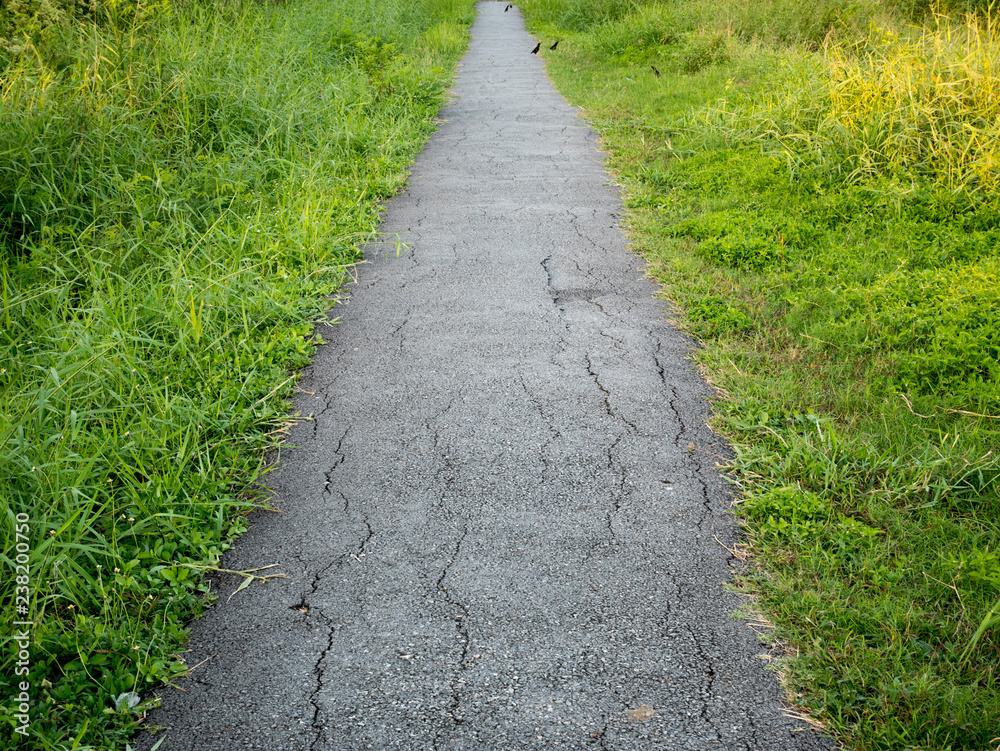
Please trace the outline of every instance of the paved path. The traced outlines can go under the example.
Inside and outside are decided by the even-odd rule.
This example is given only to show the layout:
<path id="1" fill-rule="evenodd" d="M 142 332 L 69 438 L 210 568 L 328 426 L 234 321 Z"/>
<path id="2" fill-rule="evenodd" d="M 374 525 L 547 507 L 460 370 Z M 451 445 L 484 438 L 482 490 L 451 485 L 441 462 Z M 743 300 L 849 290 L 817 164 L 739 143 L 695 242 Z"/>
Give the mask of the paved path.
<path id="1" fill-rule="evenodd" d="M 239 581 L 223 580 L 220 603 L 195 625 L 189 664 L 212 657 L 165 697 L 150 723 L 169 727 L 161 750 L 545 749 L 808 749 L 828 747 L 781 715 L 776 679 L 755 656 L 763 650 L 745 624 L 729 616 L 740 602 L 722 590 L 733 563 L 718 542 L 734 540 L 725 485 L 712 467 L 726 447 L 704 427 L 707 390 L 684 357 L 689 344 L 667 324 L 653 284 L 643 279 L 618 227 L 619 199 L 602 168 L 595 137 L 549 84 L 518 13 L 484 2 L 442 126 L 414 166 L 410 188 L 390 204 L 382 231 L 410 244 L 402 258 L 389 245 L 373 249 L 337 325 L 304 377 L 298 409 L 315 420 L 298 424 L 271 480 L 283 513 L 261 515 L 224 563 L 237 570 L 277 563 L 291 578 L 252 586 L 225 602 Z"/>

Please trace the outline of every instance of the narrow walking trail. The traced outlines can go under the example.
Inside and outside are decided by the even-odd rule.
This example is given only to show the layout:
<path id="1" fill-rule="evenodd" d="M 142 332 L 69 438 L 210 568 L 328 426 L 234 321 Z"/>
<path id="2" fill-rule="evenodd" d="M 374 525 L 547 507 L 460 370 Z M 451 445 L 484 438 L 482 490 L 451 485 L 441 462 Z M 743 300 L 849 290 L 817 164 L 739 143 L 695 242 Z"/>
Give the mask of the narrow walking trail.
<path id="1" fill-rule="evenodd" d="M 262 513 L 223 563 L 229 570 L 275 565 L 289 577 L 251 586 L 227 600 L 241 580 L 223 578 L 219 604 L 194 626 L 189 664 L 201 663 L 148 719 L 167 729 L 162 751 L 181 749 L 454 749 L 814 749 L 830 745 L 782 714 L 776 679 L 756 656 L 764 650 L 744 623 L 730 617 L 739 599 L 722 591 L 733 563 L 720 543 L 735 540 L 725 484 L 713 467 L 726 446 L 705 427 L 707 389 L 684 357 L 689 344 L 665 322 L 664 306 L 627 251 L 618 225 L 619 199 L 604 172 L 594 135 L 551 87 L 517 10 L 482 2 L 443 126 L 413 167 L 411 186 L 388 207 L 382 232 L 409 245 L 401 255 L 391 242 L 373 247 L 335 327 L 301 382 L 298 421 L 271 481 L 278 513 Z"/>

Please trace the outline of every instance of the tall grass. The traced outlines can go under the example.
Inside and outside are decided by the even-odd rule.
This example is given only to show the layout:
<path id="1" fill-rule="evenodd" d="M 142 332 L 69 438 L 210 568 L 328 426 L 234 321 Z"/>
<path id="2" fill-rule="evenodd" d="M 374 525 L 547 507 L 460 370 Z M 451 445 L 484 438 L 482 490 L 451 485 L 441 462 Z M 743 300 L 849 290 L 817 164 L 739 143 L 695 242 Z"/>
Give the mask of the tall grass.
<path id="1" fill-rule="evenodd" d="M 936 254 L 895 251 L 877 277 L 843 278 L 837 319 L 823 325 L 816 335 L 883 353 L 892 366 L 891 380 L 902 392 L 949 402 L 952 409 L 994 413 L 1000 410 L 1000 352 L 997 348 L 998 279 L 993 234 L 1000 205 L 998 190 L 1000 146 L 999 74 L 1000 36 L 993 18 L 969 16 L 959 23 L 938 15 L 932 26 L 895 33 L 875 28 L 846 48 L 832 50 L 824 62 L 792 55 L 774 76 L 775 85 L 765 94 L 736 95 L 728 102 L 707 109 L 695 116 L 704 143 L 716 137 L 736 147 L 752 147 L 786 161 L 791 175 L 806 184 L 855 186 L 888 216 L 902 222 L 937 223 L 935 231 L 919 230 L 937 239 Z M 957 223 L 964 229 L 957 234 L 942 227 Z M 908 244 L 912 249 L 926 242 L 914 236 Z"/>
<path id="2" fill-rule="evenodd" d="M 264 448 L 273 445 L 283 428 L 294 369 L 306 363 L 314 344 L 313 329 L 357 256 L 357 246 L 377 229 L 379 203 L 404 184 L 407 165 L 431 130 L 451 66 L 465 45 L 472 4 L 463 0 L 302 2 L 286 5 L 117 3 L 103 22 L 61 29 L 49 44 L 12 57 L 0 75 L 0 526 L 5 566 L 14 571 L 15 522 L 20 514 L 30 519 L 31 748 L 108 748 L 128 735 L 145 709 L 132 698 L 186 669 L 174 654 L 184 638 L 183 624 L 203 607 L 203 577 L 243 526 L 241 514 L 260 501 L 254 490 Z M 0 688 L 13 696 L 15 650 L 1 654 Z M 13 705 L 0 704 L 1 747 L 15 742 Z M 13 607 L 15 579 L 0 581 L 2 600 Z M 12 617 L 3 623 L 5 642 L 14 630 Z"/>
<path id="3" fill-rule="evenodd" d="M 876 27 L 850 44 L 831 48 L 822 70 L 814 64 L 805 78 L 794 69 L 806 63 L 795 57 L 775 79 L 801 84 L 789 87 L 773 86 L 774 95 L 761 100 L 753 97 L 735 98 L 730 109 L 719 118 L 720 131 L 743 141 L 757 142 L 771 149 L 779 145 L 784 153 L 836 171 L 838 177 L 856 182 L 892 176 L 907 179 L 925 179 L 952 192 L 966 194 L 969 201 L 996 192 L 998 176 L 1000 76 L 1000 30 L 992 16 L 969 16 L 957 23 L 947 17 L 937 16 L 933 26 L 896 32 Z"/>
<path id="4" fill-rule="evenodd" d="M 872 175 L 895 169 L 918 172 L 953 192 L 995 193 L 1000 161 L 1000 28 L 992 16 L 968 16 L 963 23 L 955 24 L 946 17 L 937 17 L 935 28 L 924 28 L 911 40 L 888 31 L 868 43 L 871 49 L 861 57 L 840 53 L 833 56 L 829 98 L 829 116 L 817 129 L 820 138 L 831 138 L 826 131 L 841 129 L 856 145 L 858 171 Z"/>

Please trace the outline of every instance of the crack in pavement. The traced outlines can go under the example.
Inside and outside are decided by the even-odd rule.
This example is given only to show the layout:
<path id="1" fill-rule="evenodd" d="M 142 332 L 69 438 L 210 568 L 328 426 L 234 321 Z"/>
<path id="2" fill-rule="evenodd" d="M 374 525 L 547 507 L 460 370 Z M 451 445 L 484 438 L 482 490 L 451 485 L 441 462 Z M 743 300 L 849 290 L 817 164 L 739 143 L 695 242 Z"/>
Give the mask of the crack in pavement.
<path id="1" fill-rule="evenodd" d="M 593 361 L 589 352 L 584 352 L 584 357 L 587 367 L 587 372 L 602 395 L 605 410 L 608 416 L 618 420 L 625 424 L 630 432 L 634 434 L 640 434 L 638 426 L 633 422 L 614 409 L 611 403 L 612 396 L 612 392 L 601 383 L 599 374 L 594 368 Z"/>
<path id="2" fill-rule="evenodd" d="M 542 463 L 542 469 L 541 480 L 542 484 L 546 483 L 550 469 L 550 460 L 548 456 L 548 451 L 552 444 L 563 436 L 558 428 L 554 416 L 546 413 L 543 402 L 539 400 L 529 388 L 523 373 L 519 373 L 519 380 L 525 395 L 536 409 L 540 417 L 549 430 L 550 435 L 539 447 L 537 453 Z"/>
<path id="3" fill-rule="evenodd" d="M 333 474 L 344 462 L 347 458 L 342 452 L 343 443 L 347 436 L 350 430 L 350 426 L 347 426 L 338 440 L 337 444 L 332 453 L 337 457 L 337 461 L 324 473 L 325 481 L 322 490 L 324 494 L 328 495 L 334 492 L 332 488 Z M 347 509 L 345 504 L 345 513 Z"/>
<path id="4" fill-rule="evenodd" d="M 468 628 L 469 607 L 464 603 L 445 585 L 445 581 L 459 555 L 462 545 L 468 534 L 468 525 L 464 522 L 461 534 L 457 541 L 453 552 L 436 583 L 437 589 L 449 604 L 461 611 L 455 615 L 455 626 L 461 643 L 457 669 L 449 682 L 449 688 L 452 700 L 448 713 L 454 725 L 461 725 L 465 719 L 461 713 L 460 693 L 463 673 L 467 669 L 470 643 Z M 446 731 L 443 727 L 433 740 L 433 748 L 438 749 L 441 735 Z"/>
<path id="5" fill-rule="evenodd" d="M 330 561 L 325 567 L 316 572 L 312 579 L 309 592 L 303 595 L 298 603 L 290 608 L 304 614 L 306 621 L 316 617 L 321 620 L 326 630 L 326 644 L 317 658 L 313 670 L 317 683 L 307 699 L 313 710 L 311 724 L 315 735 L 308 749 L 312 751 L 324 736 L 324 727 L 320 722 L 321 709 L 318 699 L 326 684 L 324 679 L 325 673 L 324 665 L 333 646 L 336 631 L 333 619 L 325 613 L 322 606 L 313 606 L 311 603 L 318 590 L 320 582 L 330 572 L 336 570 L 351 558 L 360 562 L 365 555 L 365 548 L 375 534 L 366 515 L 362 519 L 366 530 L 353 553 L 344 553 Z M 348 497 L 338 491 L 344 503 L 343 510 L 346 516 L 349 512 L 350 502 Z"/>

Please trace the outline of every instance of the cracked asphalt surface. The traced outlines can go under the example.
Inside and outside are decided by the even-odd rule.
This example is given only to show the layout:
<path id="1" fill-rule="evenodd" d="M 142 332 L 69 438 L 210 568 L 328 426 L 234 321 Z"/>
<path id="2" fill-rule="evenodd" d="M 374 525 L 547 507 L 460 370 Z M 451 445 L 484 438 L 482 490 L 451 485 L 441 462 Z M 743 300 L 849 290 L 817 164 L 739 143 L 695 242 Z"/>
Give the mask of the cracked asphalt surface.
<path id="1" fill-rule="evenodd" d="M 746 624 L 731 617 L 740 600 L 722 589 L 736 563 L 722 547 L 736 540 L 726 485 L 713 467 L 727 446 L 706 428 L 708 390 L 685 357 L 691 344 L 665 322 L 665 306 L 627 251 L 618 223 L 620 201 L 603 168 L 595 136 L 550 85 L 516 8 L 504 15 L 504 3 L 483 3 L 442 126 L 414 165 L 410 187 L 387 210 L 382 232 L 409 245 L 400 257 L 390 241 L 373 247 L 335 327 L 302 379 L 297 422 L 270 482 L 279 513 L 262 513 L 222 563 L 229 570 L 275 565 L 290 578 L 254 583 L 227 602 L 241 579 L 222 577 L 219 603 L 194 625 L 188 664 L 202 663 L 164 697 L 148 722 L 167 728 L 161 751 L 216 749 L 547 749 L 818 749 L 832 746 L 782 713 L 776 677 L 762 668 L 762 647 Z"/>

